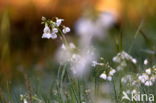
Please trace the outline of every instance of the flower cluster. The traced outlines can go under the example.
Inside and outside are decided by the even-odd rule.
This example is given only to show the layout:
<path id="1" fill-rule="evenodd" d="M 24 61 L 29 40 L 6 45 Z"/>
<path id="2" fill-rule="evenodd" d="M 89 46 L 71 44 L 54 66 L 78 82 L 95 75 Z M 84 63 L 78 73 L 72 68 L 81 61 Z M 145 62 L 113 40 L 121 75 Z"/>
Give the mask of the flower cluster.
<path id="1" fill-rule="evenodd" d="M 116 72 L 116 70 L 111 67 L 108 63 L 106 64 L 105 65 L 104 62 L 102 66 L 106 66 L 104 67 L 109 68 L 103 72 L 100 76 L 100 78 L 104 79 L 105 80 L 111 81 L 113 76 Z M 100 67 L 102 63 L 97 63 L 97 65 L 100 65 Z"/>
<path id="2" fill-rule="evenodd" d="M 62 34 L 60 35 L 65 34 L 69 32 L 70 32 L 70 28 L 60 24 L 65 20 L 63 19 L 55 18 L 55 21 L 51 20 L 48 20 L 44 17 L 42 17 L 42 24 L 46 25 L 45 26 L 43 30 L 43 33 L 42 38 L 44 38 L 51 39 L 49 38 L 54 39 L 56 39 L 58 36 L 57 37 L 58 33 Z"/>
<path id="3" fill-rule="evenodd" d="M 23 94 L 25 95 L 21 94 L 20 97 L 20 101 L 21 99 L 22 103 L 29 103 L 29 101 L 28 101 L 30 97 L 28 94 Z M 38 95 L 34 95 L 31 97 L 34 102 L 37 103 L 35 102 L 39 103 L 43 103 L 43 101 L 36 96 Z"/>
<path id="4" fill-rule="evenodd" d="M 123 95 L 125 93 L 128 95 L 132 95 L 132 94 L 137 96 L 140 92 L 140 83 L 137 78 L 136 74 L 128 74 L 126 75 L 121 78 L 121 82 L 124 87 L 125 87 L 123 91 Z M 135 98 L 138 99 L 138 97 Z M 122 99 L 124 98 L 123 96 Z"/>
<path id="5" fill-rule="evenodd" d="M 114 57 L 113 58 L 112 60 L 114 60 L 112 61 L 119 64 L 116 69 L 119 71 L 120 70 L 121 70 L 127 66 L 127 61 L 129 61 L 135 64 L 137 63 L 137 60 L 130 55 L 124 51 L 123 51 L 119 53 Z"/>
<path id="6" fill-rule="evenodd" d="M 124 76 L 121 78 L 121 83 L 125 86 L 131 87 L 135 88 L 140 86 L 140 81 L 139 83 L 136 75 L 131 75 L 129 74 Z"/>
<path id="7" fill-rule="evenodd" d="M 153 68 L 149 68 L 145 70 L 145 72 L 138 76 L 138 78 L 140 81 L 142 83 L 146 86 L 152 86 L 156 80 L 156 67 L 151 67 Z"/>
<path id="8" fill-rule="evenodd" d="M 115 69 L 111 69 L 107 74 L 105 71 L 100 75 L 100 79 L 101 78 L 105 80 L 111 81 L 112 80 L 112 76 L 116 73 L 116 70 Z"/>

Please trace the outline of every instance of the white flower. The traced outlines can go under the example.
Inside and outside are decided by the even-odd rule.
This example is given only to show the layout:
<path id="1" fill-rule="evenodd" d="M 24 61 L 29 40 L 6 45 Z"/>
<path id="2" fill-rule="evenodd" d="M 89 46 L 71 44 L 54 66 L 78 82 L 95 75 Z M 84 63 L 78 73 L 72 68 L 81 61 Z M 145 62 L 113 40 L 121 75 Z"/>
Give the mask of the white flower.
<path id="1" fill-rule="evenodd" d="M 52 35 L 49 33 L 43 33 L 42 38 L 47 38 L 48 39 L 52 38 Z"/>
<path id="2" fill-rule="evenodd" d="M 57 37 L 56 33 L 52 32 L 51 34 L 51 38 L 54 39 L 58 38 Z"/>
<path id="3" fill-rule="evenodd" d="M 144 74 L 138 77 L 138 79 L 143 83 L 145 83 L 149 78 L 150 77 L 146 74 Z"/>
<path id="4" fill-rule="evenodd" d="M 113 62 L 120 63 L 121 62 L 121 58 L 118 56 L 114 56 L 116 57 L 113 57 L 112 61 L 113 59 Z"/>
<path id="5" fill-rule="evenodd" d="M 109 76 L 108 75 L 107 80 L 111 81 L 113 79 L 111 78 L 113 77 Z"/>
<path id="6" fill-rule="evenodd" d="M 137 63 L 137 60 L 127 53 L 128 52 L 123 51 L 119 53 L 114 57 L 113 58 L 113 62 L 119 63 L 125 60 L 129 60 L 135 64 Z"/>
<path id="7" fill-rule="evenodd" d="M 135 94 L 138 92 L 135 90 L 136 89 L 132 90 L 132 92 L 130 93 Z"/>
<path id="8" fill-rule="evenodd" d="M 23 103 L 27 103 L 29 102 L 25 99 L 24 98 Z"/>
<path id="9" fill-rule="evenodd" d="M 50 33 L 50 28 L 46 25 L 45 24 L 45 29 L 44 27 L 42 38 L 47 38 L 48 39 L 52 38 L 52 35 Z"/>
<path id="10" fill-rule="evenodd" d="M 149 68 L 150 69 L 146 69 L 146 73 L 150 75 L 151 73 L 151 69 Z"/>
<path id="11" fill-rule="evenodd" d="M 145 84 L 147 86 L 152 86 L 153 82 L 152 84 L 152 81 L 146 81 Z"/>
<path id="12" fill-rule="evenodd" d="M 137 60 L 136 59 L 132 59 L 132 61 L 135 65 L 137 62 Z"/>
<path id="13" fill-rule="evenodd" d="M 113 69 L 108 73 L 112 76 L 117 72 L 115 71 L 117 70 Z"/>
<path id="14" fill-rule="evenodd" d="M 62 31 L 65 35 L 66 33 L 70 32 L 70 28 L 68 27 L 64 27 Z"/>
<path id="15" fill-rule="evenodd" d="M 61 24 L 63 20 L 64 22 L 64 19 L 56 19 L 56 25 L 58 28 Z"/>
<path id="16" fill-rule="evenodd" d="M 58 33 L 58 29 L 57 28 L 53 28 L 52 32 L 53 30 L 53 33 Z"/>
<path id="17" fill-rule="evenodd" d="M 50 33 L 50 27 L 49 29 L 48 25 L 45 25 L 43 32 L 46 33 Z"/>
<path id="18" fill-rule="evenodd" d="M 107 79 L 107 75 L 104 73 L 103 72 L 100 76 L 100 78 L 104 79 L 105 81 Z"/>
<path id="19" fill-rule="evenodd" d="M 146 58 L 144 61 L 144 65 L 147 65 L 148 64 L 148 60 Z"/>

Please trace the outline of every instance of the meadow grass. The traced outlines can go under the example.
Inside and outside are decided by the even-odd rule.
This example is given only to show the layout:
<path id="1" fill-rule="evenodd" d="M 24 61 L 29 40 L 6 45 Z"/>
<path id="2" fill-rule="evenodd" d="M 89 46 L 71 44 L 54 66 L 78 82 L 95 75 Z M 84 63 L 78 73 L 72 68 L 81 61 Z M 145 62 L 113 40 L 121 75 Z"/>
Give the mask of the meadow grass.
<path id="1" fill-rule="evenodd" d="M 69 63 L 60 64 L 55 62 L 50 65 L 47 70 L 41 71 L 46 74 L 38 73 L 34 70 L 28 72 L 26 71 L 22 72 L 21 81 L 13 84 L 13 81 L 2 82 L 0 88 L 0 103 L 140 103 L 140 101 L 137 101 L 122 100 L 123 92 L 126 92 L 129 96 L 128 92 L 132 93 L 133 91 L 138 92 L 144 94 L 152 94 L 156 97 L 156 90 L 155 92 L 156 87 L 155 80 L 153 80 L 152 84 L 148 83 L 144 83 L 137 78 L 145 73 L 156 78 L 156 67 L 154 66 L 156 58 L 155 57 L 155 42 L 150 38 L 151 34 L 147 35 L 144 31 L 142 25 L 144 24 L 141 22 L 135 32 L 129 31 L 130 30 L 125 30 L 127 34 L 121 33 L 123 28 L 120 30 L 113 30 L 112 34 L 109 35 L 105 41 L 101 42 L 97 41 L 96 46 L 97 44 L 97 48 L 100 48 L 100 57 L 96 62 L 95 66 L 91 67 L 90 74 L 82 78 L 78 78 L 71 74 L 70 66 Z M 108 76 L 113 67 L 116 71 L 116 73 L 112 75 L 111 79 L 108 80 L 104 77 L 100 77 L 101 74 Z M 68 46 L 68 42 L 63 34 L 61 34 L 63 38 L 63 42 Z M 126 55 L 123 60 L 118 60 L 121 55 Z M 155 103 L 155 100 L 150 102 L 148 101 L 141 101 L 143 103 Z M 116 57 L 115 62 L 112 60 L 118 53 L 120 56 Z M 144 63 L 144 59 L 148 59 L 148 64 Z M 145 71 L 149 68 L 152 71 Z M 116 69 L 120 67 L 121 71 Z M 150 53 L 154 51 L 154 55 Z M 152 33 L 153 39 L 155 37 Z M 127 51 L 127 55 L 126 53 L 122 51 Z M 125 62 L 127 64 L 121 64 Z M 133 56 L 129 55 L 132 54 Z"/>

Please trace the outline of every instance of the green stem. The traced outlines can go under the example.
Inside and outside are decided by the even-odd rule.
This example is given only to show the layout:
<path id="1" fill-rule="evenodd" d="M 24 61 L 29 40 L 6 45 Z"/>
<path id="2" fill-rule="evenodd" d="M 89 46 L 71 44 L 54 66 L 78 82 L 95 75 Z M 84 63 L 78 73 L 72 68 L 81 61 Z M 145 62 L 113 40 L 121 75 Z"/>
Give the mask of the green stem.
<path id="1" fill-rule="evenodd" d="M 115 97 L 116 103 L 118 103 L 117 94 L 115 86 L 114 78 L 112 82 L 113 84 L 114 93 Z"/>

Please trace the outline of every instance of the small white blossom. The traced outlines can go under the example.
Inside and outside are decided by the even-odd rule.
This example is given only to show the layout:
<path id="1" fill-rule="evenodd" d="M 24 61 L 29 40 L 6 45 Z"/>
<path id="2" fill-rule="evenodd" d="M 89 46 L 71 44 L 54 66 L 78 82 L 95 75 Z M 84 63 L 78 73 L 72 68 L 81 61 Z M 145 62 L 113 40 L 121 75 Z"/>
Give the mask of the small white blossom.
<path id="1" fill-rule="evenodd" d="M 113 57 L 112 61 L 113 59 L 113 62 L 120 63 L 121 61 L 121 59 L 117 57 Z"/>
<path id="2" fill-rule="evenodd" d="M 70 28 L 68 27 L 64 27 L 62 31 L 65 35 L 66 33 L 70 32 Z"/>
<path id="3" fill-rule="evenodd" d="M 145 84 L 147 86 L 152 86 L 152 81 L 146 81 Z"/>
<path id="4" fill-rule="evenodd" d="M 141 82 L 142 83 L 146 86 L 152 86 L 156 80 L 156 76 L 154 71 L 155 69 L 154 65 L 152 68 L 149 68 L 145 70 L 145 73 L 141 73 L 143 74 L 138 77 L 138 78 Z"/>
<path id="5" fill-rule="evenodd" d="M 143 83 L 145 83 L 149 78 L 150 77 L 146 74 L 144 74 L 138 77 L 138 79 Z"/>
<path id="6" fill-rule="evenodd" d="M 146 73 L 150 75 L 151 73 L 151 69 L 149 68 L 150 69 L 146 69 Z"/>
<path id="7" fill-rule="evenodd" d="M 103 72 L 100 76 L 100 78 L 104 79 L 105 81 L 107 79 L 107 75 L 104 73 Z"/>
<path id="8" fill-rule="evenodd" d="M 50 28 L 46 25 L 45 24 L 45 29 L 44 27 L 42 38 L 47 38 L 48 39 L 52 38 L 52 36 L 50 32 Z"/>
<path id="9" fill-rule="evenodd" d="M 25 99 L 24 98 L 23 103 L 27 103 L 29 102 Z"/>
<path id="10" fill-rule="evenodd" d="M 146 58 L 144 61 L 144 65 L 147 65 L 148 64 L 148 60 Z"/>
<path id="11" fill-rule="evenodd" d="M 132 92 L 130 93 L 135 94 L 138 92 L 135 90 L 136 89 L 132 90 Z"/>
<path id="12" fill-rule="evenodd" d="M 49 33 L 43 33 L 42 38 L 47 38 L 48 39 L 52 38 L 52 35 Z"/>
<path id="13" fill-rule="evenodd" d="M 132 59 L 132 61 L 135 65 L 137 62 L 137 60 L 136 59 Z"/>
<path id="14" fill-rule="evenodd" d="M 53 28 L 52 32 L 53 30 L 53 33 L 58 33 L 58 29 L 57 28 Z"/>
<path id="15" fill-rule="evenodd" d="M 58 28 L 61 24 L 63 20 L 64 22 L 64 19 L 56 19 L 56 25 Z"/>
<path id="16" fill-rule="evenodd" d="M 50 33 L 50 27 L 49 29 L 48 25 L 45 25 L 43 32 L 46 33 Z"/>
<path id="17" fill-rule="evenodd" d="M 135 64 L 137 63 L 137 60 L 130 55 L 124 51 L 123 51 L 119 53 L 114 57 L 113 58 L 113 62 L 119 63 L 124 60 L 129 60 Z"/>
<path id="18" fill-rule="evenodd" d="M 111 78 L 113 77 L 109 76 L 108 75 L 107 80 L 111 81 L 113 79 Z"/>
<path id="19" fill-rule="evenodd" d="M 58 38 L 57 37 L 56 33 L 52 32 L 51 34 L 51 38 L 54 39 Z"/>
<path id="20" fill-rule="evenodd" d="M 117 72 L 115 71 L 117 70 L 113 69 L 108 73 L 112 76 Z"/>

